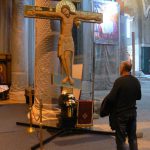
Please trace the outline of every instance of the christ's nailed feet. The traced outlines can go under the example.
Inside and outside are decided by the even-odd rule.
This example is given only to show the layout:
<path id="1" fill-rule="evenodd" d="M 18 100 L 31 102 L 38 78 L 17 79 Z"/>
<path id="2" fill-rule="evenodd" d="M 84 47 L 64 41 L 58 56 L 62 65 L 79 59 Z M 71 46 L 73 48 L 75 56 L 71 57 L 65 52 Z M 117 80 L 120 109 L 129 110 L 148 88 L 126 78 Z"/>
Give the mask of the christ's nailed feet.
<path id="1" fill-rule="evenodd" d="M 70 77 L 66 77 L 62 80 L 62 84 L 66 84 L 68 81 L 70 85 L 74 85 L 74 80 L 69 76 Z"/>

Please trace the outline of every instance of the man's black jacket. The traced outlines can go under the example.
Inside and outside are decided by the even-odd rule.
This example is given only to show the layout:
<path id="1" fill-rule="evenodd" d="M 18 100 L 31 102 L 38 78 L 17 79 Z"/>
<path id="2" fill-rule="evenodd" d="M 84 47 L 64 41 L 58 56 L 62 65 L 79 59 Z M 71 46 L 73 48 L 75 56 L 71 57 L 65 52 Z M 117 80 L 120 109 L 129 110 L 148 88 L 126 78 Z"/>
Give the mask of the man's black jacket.
<path id="1" fill-rule="evenodd" d="M 135 114 L 136 112 L 136 100 L 142 99 L 141 98 L 141 87 L 139 82 L 138 79 L 131 75 L 127 75 L 125 76 L 119 77 L 115 82 L 112 89 L 109 94 L 105 97 L 101 106 L 100 115 L 102 117 L 109 115 L 111 116 L 110 121 L 112 121 L 112 120 L 114 116 L 112 115 L 120 115 L 125 113 L 126 114 Z M 111 126 L 111 122 L 110 123 Z"/>

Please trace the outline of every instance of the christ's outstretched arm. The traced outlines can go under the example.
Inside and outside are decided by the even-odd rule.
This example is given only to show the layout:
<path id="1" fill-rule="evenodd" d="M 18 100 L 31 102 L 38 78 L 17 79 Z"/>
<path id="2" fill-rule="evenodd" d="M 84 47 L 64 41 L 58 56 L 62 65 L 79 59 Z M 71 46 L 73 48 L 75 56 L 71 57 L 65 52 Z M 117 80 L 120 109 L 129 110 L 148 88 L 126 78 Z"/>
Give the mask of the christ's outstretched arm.
<path id="1" fill-rule="evenodd" d="M 83 21 L 88 21 L 89 23 L 89 20 L 92 22 L 102 23 L 103 19 L 103 14 L 101 13 L 96 13 L 92 12 L 94 13 L 88 12 L 76 11 L 76 19 Z"/>
<path id="2" fill-rule="evenodd" d="M 61 19 L 61 15 L 62 17 L 61 13 L 57 12 L 46 11 L 36 10 L 29 10 L 25 12 L 26 15 L 32 17 L 38 17 L 43 18 L 41 17 L 45 18 L 43 17 L 48 18 L 56 19 L 55 18 L 59 19 L 57 18 Z"/>

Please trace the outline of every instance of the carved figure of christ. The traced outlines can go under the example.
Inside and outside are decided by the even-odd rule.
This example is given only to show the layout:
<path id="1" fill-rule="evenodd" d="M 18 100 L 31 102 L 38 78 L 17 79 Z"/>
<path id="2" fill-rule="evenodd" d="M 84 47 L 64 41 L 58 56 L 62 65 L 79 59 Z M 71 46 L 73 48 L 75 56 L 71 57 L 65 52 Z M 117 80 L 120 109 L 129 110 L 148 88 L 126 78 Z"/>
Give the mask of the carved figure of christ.
<path id="1" fill-rule="evenodd" d="M 72 30 L 74 22 L 77 26 L 79 25 L 79 21 L 94 22 L 102 23 L 102 14 L 100 13 L 91 13 L 89 12 L 73 11 L 76 10 L 69 6 L 75 6 L 72 4 L 74 3 L 68 2 L 63 5 L 59 5 L 59 12 L 56 8 L 57 11 L 43 10 L 30 9 L 25 11 L 25 15 L 28 17 L 32 17 L 34 18 L 36 17 L 41 18 L 60 19 L 61 24 L 61 28 L 58 45 L 58 55 L 61 65 L 62 65 L 65 72 L 66 76 L 62 81 L 64 84 L 68 82 L 72 85 L 74 84 L 74 80 L 72 78 L 72 66 L 74 51 L 74 44 L 72 34 Z M 60 1 L 58 4 L 61 3 Z M 65 0 L 61 0 L 63 1 Z"/>

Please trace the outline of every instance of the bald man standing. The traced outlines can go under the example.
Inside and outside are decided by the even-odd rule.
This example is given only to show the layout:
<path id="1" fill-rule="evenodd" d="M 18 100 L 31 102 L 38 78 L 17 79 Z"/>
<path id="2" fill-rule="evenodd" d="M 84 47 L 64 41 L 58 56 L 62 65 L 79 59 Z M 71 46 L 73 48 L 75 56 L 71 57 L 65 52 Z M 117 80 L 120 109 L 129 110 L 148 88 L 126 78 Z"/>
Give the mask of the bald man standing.
<path id="1" fill-rule="evenodd" d="M 120 65 L 120 77 L 115 81 L 112 89 L 108 95 L 106 96 L 104 100 L 106 100 L 110 108 L 109 117 L 110 127 L 111 125 L 112 130 L 115 130 L 116 136 L 116 140 L 117 150 L 126 150 L 126 146 L 125 141 L 126 143 L 126 137 L 128 137 L 128 141 L 130 150 L 138 150 L 136 132 L 136 119 L 137 115 L 136 108 L 137 110 L 136 104 L 136 100 L 140 100 L 141 98 L 141 87 L 139 82 L 137 78 L 131 75 L 131 70 L 132 66 L 130 62 L 128 61 L 122 61 Z M 102 118 L 103 116 L 102 115 L 100 114 Z"/>

